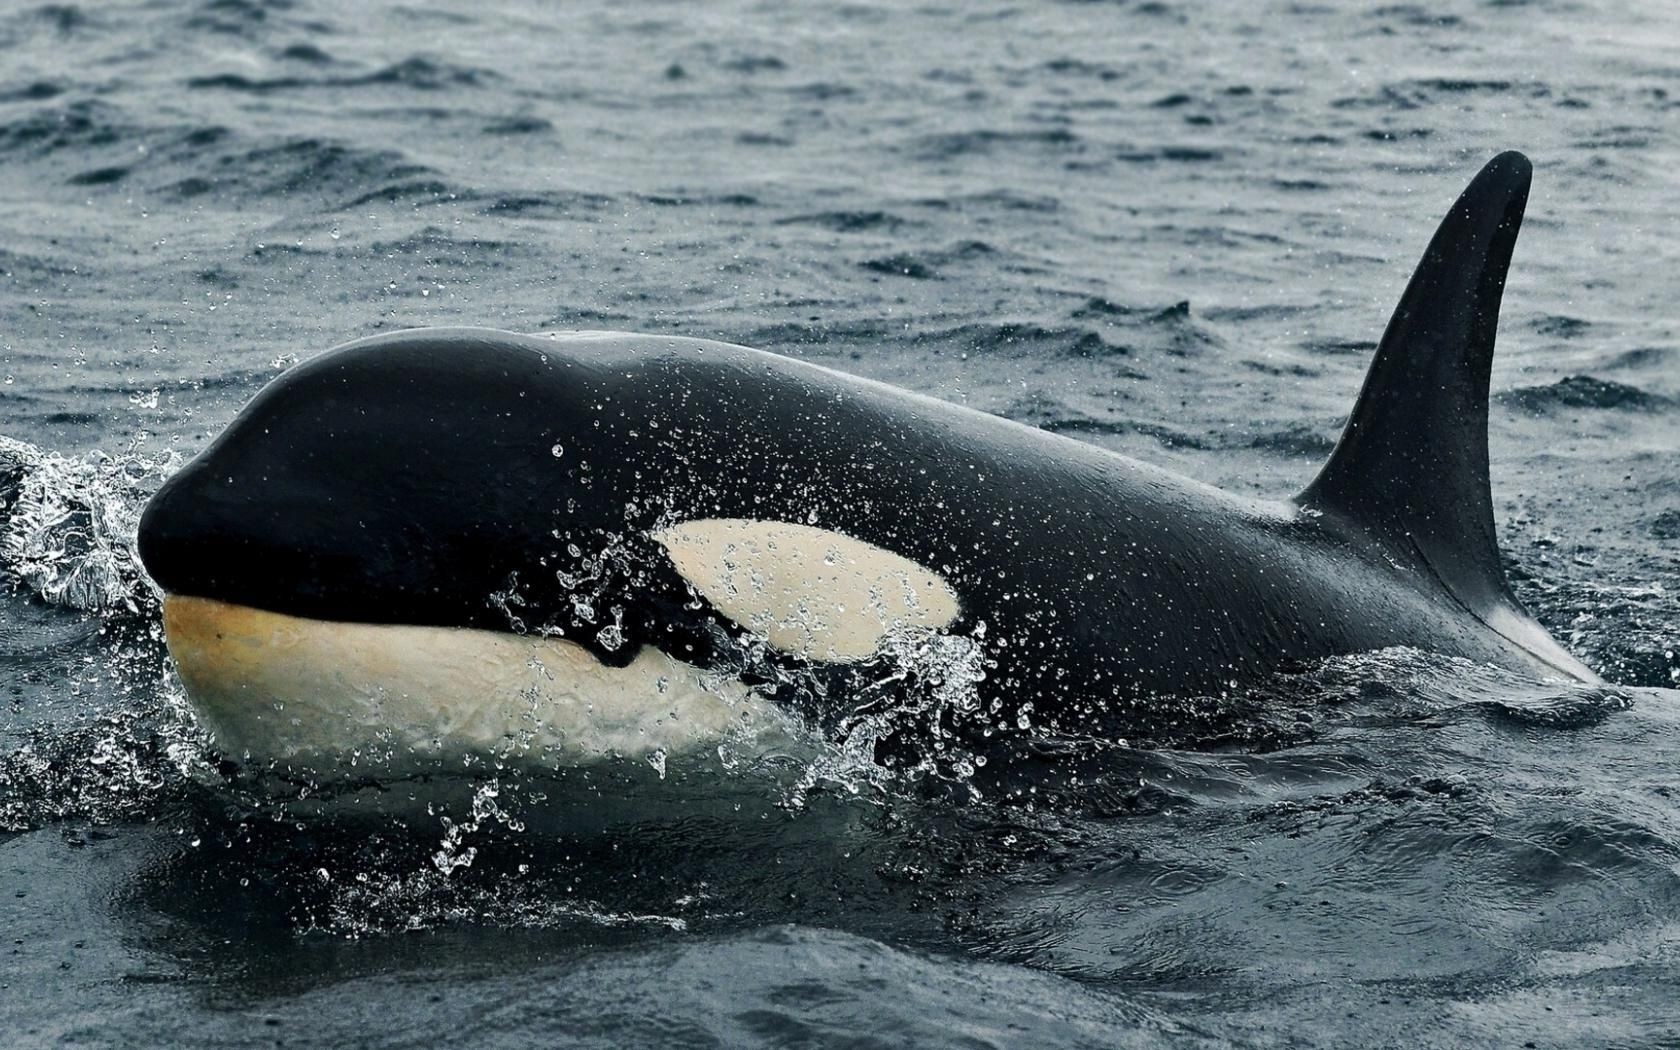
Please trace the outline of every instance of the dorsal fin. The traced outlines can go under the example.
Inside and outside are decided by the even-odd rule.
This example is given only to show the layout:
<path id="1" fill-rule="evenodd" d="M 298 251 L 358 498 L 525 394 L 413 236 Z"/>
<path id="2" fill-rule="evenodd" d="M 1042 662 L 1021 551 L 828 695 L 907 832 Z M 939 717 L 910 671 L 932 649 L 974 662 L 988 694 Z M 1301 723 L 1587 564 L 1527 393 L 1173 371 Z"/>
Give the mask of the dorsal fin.
<path id="1" fill-rule="evenodd" d="M 1327 464 L 1299 498 L 1301 504 L 1337 513 L 1381 539 L 1389 549 L 1434 574 L 1450 593 L 1478 615 L 1511 601 L 1503 576 L 1496 539 L 1489 482 L 1487 431 L 1490 375 L 1501 296 L 1530 186 L 1531 164 L 1521 153 L 1505 152 L 1482 168 L 1441 222 L 1388 324 L 1354 409 Z"/>

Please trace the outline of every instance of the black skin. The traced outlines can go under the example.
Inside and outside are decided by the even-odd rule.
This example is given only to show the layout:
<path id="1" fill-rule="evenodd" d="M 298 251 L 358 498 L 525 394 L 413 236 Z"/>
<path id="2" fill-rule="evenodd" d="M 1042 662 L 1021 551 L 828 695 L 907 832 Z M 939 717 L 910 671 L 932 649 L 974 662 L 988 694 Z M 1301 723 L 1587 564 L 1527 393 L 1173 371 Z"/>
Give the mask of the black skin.
<path id="1" fill-rule="evenodd" d="M 265 389 L 206 451 L 163 486 L 142 517 L 139 548 L 148 570 L 165 590 L 323 620 L 506 629 L 556 627 L 608 663 L 624 664 L 645 644 L 697 665 L 738 659 L 738 630 L 691 594 L 647 532 L 684 519 L 733 517 L 813 523 L 891 550 L 942 573 L 957 589 L 963 612 L 952 633 L 968 633 L 983 620 L 991 669 L 982 691 L 1010 707 L 1031 700 L 1040 717 L 1094 729 L 1119 701 L 1161 693 L 1206 693 L 1298 661 L 1404 643 L 1509 664 L 1513 654 L 1432 592 L 1428 580 L 1377 555 L 1326 518 L 1283 505 L 1253 503 L 1074 441 L 755 350 L 685 339 L 627 335 L 565 342 L 479 330 L 424 330 L 377 337 L 346 346 L 289 372 Z M 610 547 L 601 582 L 584 585 L 594 620 L 582 619 L 559 573 L 578 578 Z M 620 607 L 626 643 L 608 648 L 598 634 Z"/>
<path id="2" fill-rule="evenodd" d="M 980 706 L 1005 720 L 1029 702 L 1036 722 L 1075 732 L 1134 731 L 1164 696 L 1205 695 L 1319 658 L 1405 644 L 1531 672 L 1594 680 L 1510 599 L 1501 570 L 1487 485 L 1487 388 L 1500 298 L 1528 191 L 1530 164 L 1509 152 L 1487 163 L 1443 220 L 1394 315 L 1336 454 L 1296 501 L 1250 502 L 1115 454 L 980 413 L 757 350 L 685 338 L 622 334 L 540 338 L 479 329 L 423 329 L 358 340 L 286 373 L 259 394 L 222 436 L 158 492 L 140 522 L 140 555 L 163 589 L 315 619 L 511 630 L 556 630 L 615 665 L 650 644 L 687 663 L 736 670 L 790 699 L 864 697 L 889 668 L 810 669 L 770 652 L 689 591 L 649 532 L 702 517 L 812 523 L 887 549 L 940 573 L 957 591 L 963 612 L 949 632 L 975 638 L 988 662 Z M 817 716 L 836 722 L 848 713 L 814 704 Z"/>

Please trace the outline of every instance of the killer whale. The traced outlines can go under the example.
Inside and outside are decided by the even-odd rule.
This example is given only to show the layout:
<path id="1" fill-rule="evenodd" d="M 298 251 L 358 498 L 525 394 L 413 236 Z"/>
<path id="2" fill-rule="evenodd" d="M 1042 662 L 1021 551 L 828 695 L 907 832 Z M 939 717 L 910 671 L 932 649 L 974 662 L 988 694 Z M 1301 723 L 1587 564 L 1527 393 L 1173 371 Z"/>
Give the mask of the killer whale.
<path id="1" fill-rule="evenodd" d="M 225 751 L 247 758 L 323 769 L 351 754 L 366 769 L 538 739 L 550 759 L 702 749 L 723 733 L 777 731 L 789 708 L 815 724 L 840 725 L 885 683 L 937 690 L 955 675 L 965 691 L 942 715 L 976 737 L 1037 723 L 1097 735 L 1149 714 L 1154 696 L 1217 692 L 1302 661 L 1397 646 L 1418 647 L 1545 676 L 1596 682 L 1511 596 L 1500 566 L 1488 480 L 1487 399 L 1498 312 L 1532 174 L 1526 157 L 1504 152 L 1481 169 L 1441 222 L 1385 330 L 1358 401 L 1327 464 L 1294 500 L 1252 501 L 1083 443 L 878 383 L 745 347 L 681 337 L 610 332 L 534 336 L 467 328 L 405 330 L 351 342 L 292 369 L 265 387 L 211 445 L 156 492 L 140 521 L 139 555 L 164 596 L 166 636 L 188 694 Z M 910 660 L 948 642 L 958 664 Z"/>

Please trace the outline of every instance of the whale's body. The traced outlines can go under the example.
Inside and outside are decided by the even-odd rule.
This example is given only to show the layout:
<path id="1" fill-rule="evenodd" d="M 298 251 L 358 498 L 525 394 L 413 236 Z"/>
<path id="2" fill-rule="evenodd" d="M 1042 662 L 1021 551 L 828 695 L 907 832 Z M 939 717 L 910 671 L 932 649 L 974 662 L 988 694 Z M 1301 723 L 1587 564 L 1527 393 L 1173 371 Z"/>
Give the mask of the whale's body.
<path id="1" fill-rule="evenodd" d="M 1341 443 L 1313 485 L 1291 502 L 1247 500 L 1104 450 L 923 396 L 745 347 L 671 336 L 601 333 L 529 336 L 478 329 L 415 329 L 353 342 L 291 370 L 260 393 L 220 438 L 157 493 L 141 522 L 140 553 L 166 598 L 166 628 L 188 692 L 228 751 L 254 759 L 322 766 L 355 756 L 442 755 L 540 739 L 544 755 L 648 754 L 703 747 L 725 734 L 768 731 L 790 706 L 806 720 L 835 725 L 888 688 L 962 686 L 971 728 L 1050 722 L 1067 731 L 1103 733 L 1148 713 L 1151 697 L 1218 692 L 1297 662 L 1405 644 L 1548 676 L 1593 680 L 1508 594 L 1494 539 L 1486 450 L 1488 379 L 1499 301 L 1529 182 L 1527 161 L 1508 153 L 1488 164 L 1445 219 L 1391 323 Z"/>

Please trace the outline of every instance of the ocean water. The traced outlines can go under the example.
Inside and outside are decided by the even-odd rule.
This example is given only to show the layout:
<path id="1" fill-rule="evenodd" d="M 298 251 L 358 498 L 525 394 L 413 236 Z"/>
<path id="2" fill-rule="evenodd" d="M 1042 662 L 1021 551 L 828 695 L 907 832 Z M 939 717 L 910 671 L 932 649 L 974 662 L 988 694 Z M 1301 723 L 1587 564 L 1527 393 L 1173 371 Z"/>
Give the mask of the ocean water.
<path id="1" fill-rule="evenodd" d="M 1663 0 L 1379 4 L 1118 2 L 577 4 L 203 0 L 32 4 L 0 9 L 0 436 L 0 491 L 24 483 L 41 531 L 4 534 L 12 584 L 0 602 L 0 1044 L 7 1046 L 1655 1046 L 1680 1044 L 1680 353 L 1672 289 L 1680 266 L 1680 20 Z M 1495 503 L 1513 585 L 1542 622 L 1615 685 L 1573 689 L 1408 650 L 1337 659 L 1162 738 L 1031 741 L 1031 771 L 1015 792 L 930 792 L 825 755 L 795 769 L 543 784 L 487 774 L 471 799 L 368 828 L 230 795 L 184 711 L 126 543 L 143 496 L 288 365 L 352 337 L 419 324 L 632 329 L 733 340 L 891 382 L 1095 443 L 1240 492 L 1283 496 L 1303 485 L 1332 446 L 1386 318 L 1441 213 L 1482 161 L 1509 147 L 1533 157 L 1536 181 L 1505 300 L 1491 429 Z M 628 800 L 610 827 L 568 829 L 570 796 Z"/>

